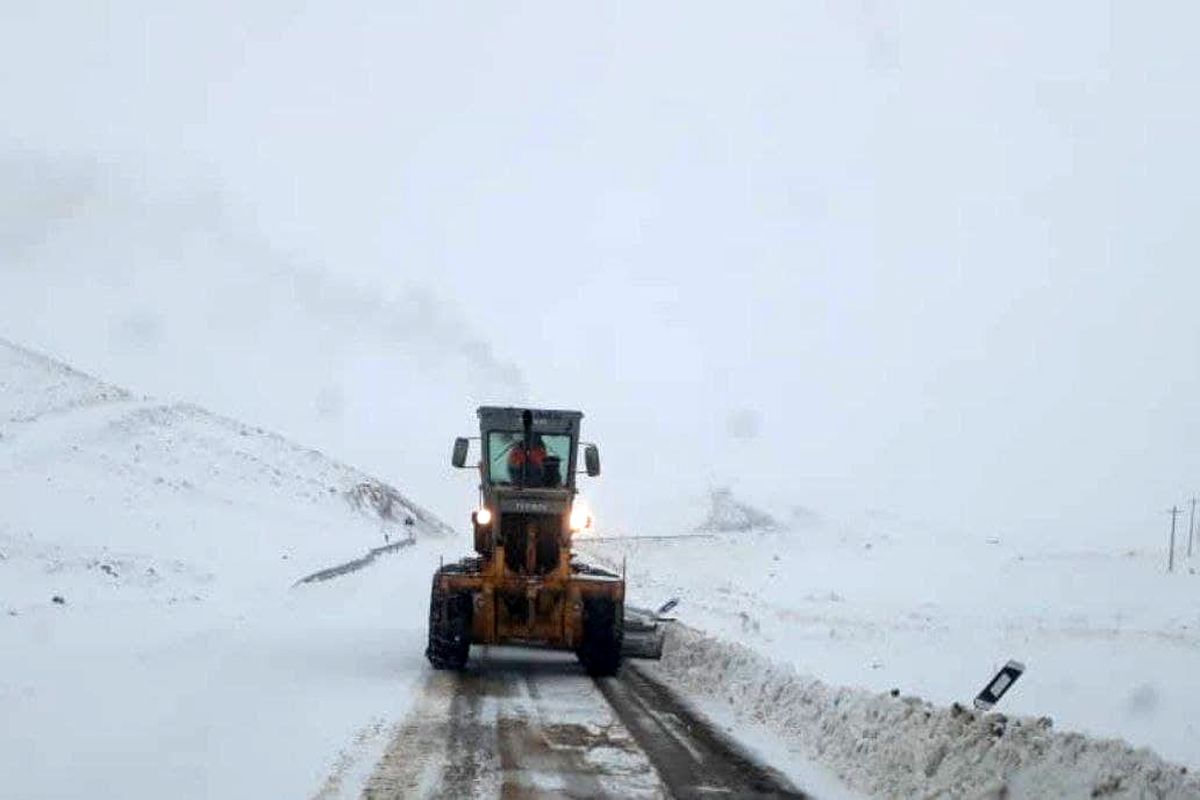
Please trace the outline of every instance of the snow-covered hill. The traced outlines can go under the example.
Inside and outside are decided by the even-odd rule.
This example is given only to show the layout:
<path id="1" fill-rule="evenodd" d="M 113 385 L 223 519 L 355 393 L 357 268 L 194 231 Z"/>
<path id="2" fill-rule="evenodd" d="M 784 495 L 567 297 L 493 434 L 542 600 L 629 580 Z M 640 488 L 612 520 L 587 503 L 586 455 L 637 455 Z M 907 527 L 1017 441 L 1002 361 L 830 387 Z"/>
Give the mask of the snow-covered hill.
<path id="1" fill-rule="evenodd" d="M 184 559 L 197 568 L 210 570 L 233 560 L 255 568 L 238 573 L 271 582 L 365 547 L 414 534 L 439 536 L 447 530 L 444 524 L 381 481 L 261 429 L 249 427 L 191 405 L 132 398 L 127 392 L 0 340 L 0 441 L 5 488 L 4 535 L 13 541 L 33 540 L 37 545 L 152 552 L 161 557 Z"/>
<path id="2" fill-rule="evenodd" d="M 143 399 L 10 343 L 0 340 L 0 693 L 0 767 L 6 796 L 297 796 L 315 791 L 356 731 L 407 703 L 403 689 L 420 673 L 424 592 L 448 527 L 386 483 L 265 431 L 208 413 L 196 406 Z M 292 588 L 297 579 L 375 548 L 411 538 L 417 543 L 354 579 Z"/>

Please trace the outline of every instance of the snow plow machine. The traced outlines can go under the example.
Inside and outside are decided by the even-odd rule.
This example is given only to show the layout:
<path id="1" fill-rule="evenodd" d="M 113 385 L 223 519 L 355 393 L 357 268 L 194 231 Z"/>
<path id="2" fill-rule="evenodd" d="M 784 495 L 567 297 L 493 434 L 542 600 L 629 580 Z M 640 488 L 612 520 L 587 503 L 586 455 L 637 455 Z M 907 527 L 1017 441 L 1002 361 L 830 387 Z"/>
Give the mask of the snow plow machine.
<path id="1" fill-rule="evenodd" d="M 461 669 L 466 665 L 471 644 L 528 646 L 574 652 L 588 673 L 598 676 L 615 674 L 621 663 L 625 634 L 625 581 L 622 575 L 578 562 L 572 555 L 572 535 L 587 524 L 587 511 L 575 505 L 582 412 L 501 407 L 480 407 L 479 462 L 467 465 L 472 439 L 457 438 L 451 460 L 454 467 L 479 470 L 481 504 L 472 514 L 475 556 L 441 566 L 432 579 L 427 657 L 436 669 Z M 582 444 L 583 472 L 592 477 L 600 474 L 599 452 L 594 444 Z"/>

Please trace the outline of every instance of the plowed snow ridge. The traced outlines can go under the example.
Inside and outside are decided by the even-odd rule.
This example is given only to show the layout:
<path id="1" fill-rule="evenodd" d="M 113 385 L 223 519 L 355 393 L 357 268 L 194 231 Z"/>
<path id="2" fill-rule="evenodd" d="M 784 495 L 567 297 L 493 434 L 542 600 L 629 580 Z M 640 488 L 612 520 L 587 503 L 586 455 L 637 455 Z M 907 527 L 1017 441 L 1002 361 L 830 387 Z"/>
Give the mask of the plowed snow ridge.
<path id="1" fill-rule="evenodd" d="M 938 708 L 920 699 L 830 686 L 767 660 L 747 648 L 719 640 L 680 625 L 672 625 L 662 661 L 646 667 L 654 676 L 731 712 L 738 722 L 761 726 L 783 739 L 790 751 L 828 767 L 851 787 L 875 796 L 902 798 L 946 795 L 956 797 L 1125 797 L 1200 798 L 1200 782 L 1184 768 L 1168 763 L 1147 749 L 1135 749 L 1123 742 L 1054 731 L 1049 720 L 980 713 L 959 707 Z"/>

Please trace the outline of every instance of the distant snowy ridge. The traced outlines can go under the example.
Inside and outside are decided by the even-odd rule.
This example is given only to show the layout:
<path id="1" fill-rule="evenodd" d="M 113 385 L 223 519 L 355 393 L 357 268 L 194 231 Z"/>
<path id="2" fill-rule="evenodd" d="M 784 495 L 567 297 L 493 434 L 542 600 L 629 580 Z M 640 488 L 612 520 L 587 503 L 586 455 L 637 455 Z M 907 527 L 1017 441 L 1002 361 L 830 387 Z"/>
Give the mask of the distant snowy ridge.
<path id="1" fill-rule="evenodd" d="M 732 491 L 727 488 L 716 488 L 710 491 L 710 507 L 707 517 L 693 529 L 701 533 L 720 533 L 766 531 L 777 531 L 782 527 L 771 515 L 735 498 Z"/>
<path id="2" fill-rule="evenodd" d="M 0 420 L 11 423 L 30 422 L 48 413 L 63 412 L 78 408 L 131 399 L 130 394 L 122 388 L 105 383 L 73 368 L 0 337 Z"/>
<path id="3" fill-rule="evenodd" d="M 958 706 L 938 708 L 920 699 L 830 686 L 766 659 L 743 646 L 725 642 L 677 624 L 670 626 L 663 661 L 646 666 L 652 673 L 692 695 L 731 711 L 740 722 L 760 725 L 783 740 L 785 747 L 832 770 L 853 789 L 882 797 L 1055 797 L 1066 798 L 1109 797 L 1200 798 L 1200 781 L 1183 767 L 1168 763 L 1147 749 L 1135 749 L 1121 741 L 1053 731 L 1051 720 L 980 713 Z"/>

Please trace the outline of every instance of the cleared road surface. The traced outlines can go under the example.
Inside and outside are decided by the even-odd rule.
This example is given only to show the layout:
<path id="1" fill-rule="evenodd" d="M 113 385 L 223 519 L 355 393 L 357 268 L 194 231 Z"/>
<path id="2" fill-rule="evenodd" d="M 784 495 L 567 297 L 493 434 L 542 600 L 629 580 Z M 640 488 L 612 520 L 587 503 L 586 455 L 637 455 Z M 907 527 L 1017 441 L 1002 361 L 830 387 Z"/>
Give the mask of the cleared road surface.
<path id="1" fill-rule="evenodd" d="M 414 710 L 396 732 L 363 792 L 369 800 L 422 797 L 473 798 L 798 798 L 805 797 L 777 773 L 757 763 L 630 662 L 616 678 L 591 680 L 570 655 L 532 650 L 476 647 L 466 672 L 432 672 Z"/>

